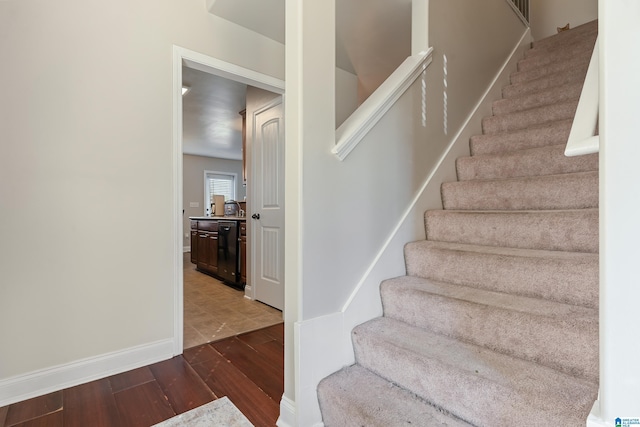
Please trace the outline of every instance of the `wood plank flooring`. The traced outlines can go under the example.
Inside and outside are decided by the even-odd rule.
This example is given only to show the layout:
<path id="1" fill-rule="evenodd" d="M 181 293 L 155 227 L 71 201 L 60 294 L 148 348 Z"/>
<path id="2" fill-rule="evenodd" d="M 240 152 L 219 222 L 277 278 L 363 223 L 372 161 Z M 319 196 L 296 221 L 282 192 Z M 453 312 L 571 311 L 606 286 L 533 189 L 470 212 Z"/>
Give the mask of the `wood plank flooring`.
<path id="1" fill-rule="evenodd" d="M 279 404 L 284 388 L 284 358 L 283 323 L 185 350 L 183 355 L 165 361 L 0 408 L 0 427 L 87 427 L 147 427 L 226 395 L 255 426 L 274 426 L 279 414 Z"/>

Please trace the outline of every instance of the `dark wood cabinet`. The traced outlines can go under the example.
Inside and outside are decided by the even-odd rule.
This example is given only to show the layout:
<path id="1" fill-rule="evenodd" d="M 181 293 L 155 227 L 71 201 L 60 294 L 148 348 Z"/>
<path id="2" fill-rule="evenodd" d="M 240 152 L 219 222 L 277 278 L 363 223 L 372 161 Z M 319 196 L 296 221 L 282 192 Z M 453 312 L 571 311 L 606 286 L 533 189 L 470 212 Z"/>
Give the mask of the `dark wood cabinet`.
<path id="1" fill-rule="evenodd" d="M 246 284 L 247 280 L 247 243 L 246 222 L 240 223 L 240 235 L 239 239 L 240 255 L 240 277 L 241 283 Z"/>
<path id="2" fill-rule="evenodd" d="M 198 232 L 197 249 L 197 255 L 196 264 L 198 268 L 204 270 L 208 270 L 209 268 L 208 259 L 209 261 L 209 233 L 200 231 Z"/>
<path id="3" fill-rule="evenodd" d="M 217 221 L 195 221 L 191 220 L 191 262 L 197 265 L 197 269 L 207 272 L 216 273 L 218 265 L 218 225 Z"/>
<path id="4" fill-rule="evenodd" d="M 230 236 L 224 233 L 230 220 L 226 218 L 213 219 L 191 220 L 191 262 L 196 265 L 198 270 L 221 278 L 235 286 L 246 284 L 247 242 L 246 221 L 234 220 L 237 226 L 237 234 L 233 234 L 234 249 L 225 248 Z M 228 272 L 228 262 L 223 261 L 231 255 L 235 261 L 231 262 L 232 270 L 229 279 L 224 272 Z M 220 220 L 223 227 L 222 244 L 220 241 L 221 237 L 219 227 Z"/>

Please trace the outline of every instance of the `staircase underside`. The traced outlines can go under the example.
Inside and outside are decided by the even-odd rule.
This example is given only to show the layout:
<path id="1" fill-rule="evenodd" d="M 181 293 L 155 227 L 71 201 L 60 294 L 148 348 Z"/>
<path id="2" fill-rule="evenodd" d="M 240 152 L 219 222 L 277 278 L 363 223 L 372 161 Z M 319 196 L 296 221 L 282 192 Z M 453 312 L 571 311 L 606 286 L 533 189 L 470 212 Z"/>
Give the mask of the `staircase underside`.
<path id="1" fill-rule="evenodd" d="M 357 363 L 326 378 L 319 384 L 318 393 L 325 426 L 504 426 L 584 426 L 598 389 L 598 154 L 567 159 L 563 153 L 597 33 L 596 21 L 534 43 L 511 76 L 511 84 L 503 89 L 503 98 L 493 103 L 493 115 L 482 120 L 483 134 L 470 138 L 471 157 L 457 159 L 458 181 L 442 184 L 443 210 L 425 212 L 426 240 L 409 243 L 405 248 L 407 275 L 385 281 L 380 285 L 384 315 L 355 328 L 352 335 Z"/>

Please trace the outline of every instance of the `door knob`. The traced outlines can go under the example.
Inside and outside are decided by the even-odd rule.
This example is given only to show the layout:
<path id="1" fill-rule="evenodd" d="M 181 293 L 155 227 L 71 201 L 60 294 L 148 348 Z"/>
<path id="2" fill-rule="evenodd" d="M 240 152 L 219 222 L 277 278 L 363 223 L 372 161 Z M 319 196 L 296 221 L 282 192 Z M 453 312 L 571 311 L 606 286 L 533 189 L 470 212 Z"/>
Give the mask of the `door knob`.
<path id="1" fill-rule="evenodd" d="M 260 220 L 258 219 L 260 219 L 260 215 L 258 212 L 257 214 L 253 214 L 252 217 L 254 219 Z"/>

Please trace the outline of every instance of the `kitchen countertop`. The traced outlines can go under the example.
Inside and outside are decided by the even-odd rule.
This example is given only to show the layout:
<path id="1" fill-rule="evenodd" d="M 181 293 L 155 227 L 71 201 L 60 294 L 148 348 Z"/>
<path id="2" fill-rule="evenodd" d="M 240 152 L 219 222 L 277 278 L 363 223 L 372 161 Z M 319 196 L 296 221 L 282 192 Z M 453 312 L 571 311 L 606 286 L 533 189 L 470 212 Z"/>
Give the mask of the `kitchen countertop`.
<path id="1" fill-rule="evenodd" d="M 247 217 L 231 216 L 198 216 L 194 217 L 189 217 L 190 220 L 231 220 L 242 221 L 246 221 Z"/>

